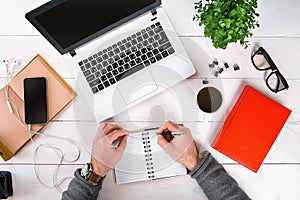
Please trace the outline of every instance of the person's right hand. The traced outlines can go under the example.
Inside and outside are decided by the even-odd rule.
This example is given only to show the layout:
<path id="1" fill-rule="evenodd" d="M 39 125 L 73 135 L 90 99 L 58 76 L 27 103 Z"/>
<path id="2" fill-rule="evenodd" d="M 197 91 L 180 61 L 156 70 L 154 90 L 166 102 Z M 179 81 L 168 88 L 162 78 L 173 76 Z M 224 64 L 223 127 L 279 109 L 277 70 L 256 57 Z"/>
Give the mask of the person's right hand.
<path id="1" fill-rule="evenodd" d="M 196 146 L 193 140 L 191 133 L 189 129 L 174 123 L 170 121 L 168 121 L 159 128 L 158 133 L 158 143 L 173 159 L 182 164 L 188 169 L 191 171 L 198 165 L 201 160 L 199 157 L 199 154 Z M 173 139 L 169 142 L 160 134 L 165 131 L 172 131 L 170 132 L 180 131 L 186 133 L 183 135 L 175 135 Z"/>

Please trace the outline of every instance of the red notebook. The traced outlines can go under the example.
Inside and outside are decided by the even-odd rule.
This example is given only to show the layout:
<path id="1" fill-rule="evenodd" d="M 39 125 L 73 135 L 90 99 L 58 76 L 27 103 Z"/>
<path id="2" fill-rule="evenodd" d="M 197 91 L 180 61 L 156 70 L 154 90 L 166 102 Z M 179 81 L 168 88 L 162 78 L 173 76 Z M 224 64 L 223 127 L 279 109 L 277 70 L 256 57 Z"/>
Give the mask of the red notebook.
<path id="1" fill-rule="evenodd" d="M 226 120 L 222 129 L 212 145 L 213 148 L 224 154 L 253 171 L 253 172 L 257 172 L 267 154 L 281 130 L 291 112 L 292 111 L 249 86 L 246 86 L 241 94 L 239 98 Z"/>

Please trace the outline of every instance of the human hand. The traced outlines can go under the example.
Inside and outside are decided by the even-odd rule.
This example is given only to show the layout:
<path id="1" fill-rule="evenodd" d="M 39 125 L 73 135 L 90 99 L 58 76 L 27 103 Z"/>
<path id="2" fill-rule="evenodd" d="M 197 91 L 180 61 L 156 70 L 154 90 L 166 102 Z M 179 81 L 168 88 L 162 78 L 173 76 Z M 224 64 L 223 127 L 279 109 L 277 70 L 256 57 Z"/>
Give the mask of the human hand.
<path id="1" fill-rule="evenodd" d="M 191 133 L 189 129 L 174 123 L 170 121 L 168 121 L 159 128 L 158 133 L 158 143 L 173 159 L 182 164 L 188 169 L 191 171 L 198 165 L 201 160 L 199 157 L 197 148 L 193 140 Z M 173 132 L 178 131 L 186 133 L 183 135 L 174 135 L 174 138 L 169 142 L 160 134 L 165 131 L 169 131 Z"/>
<path id="2" fill-rule="evenodd" d="M 98 130 L 93 142 L 93 146 L 91 162 L 95 173 L 103 177 L 105 176 L 108 171 L 114 167 L 121 158 L 125 149 L 128 136 L 129 132 L 122 129 L 119 126 L 111 124 L 102 123 Z M 120 137 L 122 137 L 118 147 L 116 148 L 112 145 L 113 141 Z"/>

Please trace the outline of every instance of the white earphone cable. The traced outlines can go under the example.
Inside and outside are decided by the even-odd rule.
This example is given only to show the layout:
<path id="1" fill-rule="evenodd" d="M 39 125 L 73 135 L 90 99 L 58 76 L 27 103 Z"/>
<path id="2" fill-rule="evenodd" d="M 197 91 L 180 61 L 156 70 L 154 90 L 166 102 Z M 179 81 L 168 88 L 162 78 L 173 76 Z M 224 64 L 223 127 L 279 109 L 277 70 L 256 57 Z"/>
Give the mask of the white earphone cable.
<path id="1" fill-rule="evenodd" d="M 32 130 L 31 125 L 28 125 L 23 122 L 17 107 L 10 98 L 9 95 L 8 79 L 12 78 L 13 73 L 9 72 L 8 65 L 7 63 L 6 66 L 6 71 L 7 75 L 5 79 L 5 92 L 7 103 L 8 106 L 10 111 L 14 117 L 24 128 L 28 130 L 29 136 L 30 139 L 32 144 L 36 147 L 34 153 L 33 160 L 34 158 L 34 164 L 33 162 L 35 175 L 40 184 L 49 189 L 53 189 L 53 188 L 59 192 L 62 193 L 62 191 L 60 187 L 61 184 L 67 180 L 73 178 L 71 177 L 63 177 L 57 180 L 58 173 L 61 165 L 64 162 L 71 163 L 75 162 L 80 158 L 80 154 L 81 154 L 79 146 L 72 140 L 68 138 L 53 135 L 39 132 Z M 52 176 L 52 185 L 47 184 L 42 181 L 39 175 L 39 171 L 38 167 L 39 163 L 39 159 L 38 154 L 39 156 L 39 150 L 43 148 L 50 149 L 55 153 L 59 160 L 56 164 L 58 166 L 56 167 Z M 36 145 L 34 141 L 33 140 L 33 136 L 36 135 L 40 135 L 46 137 L 48 137 L 60 140 L 70 143 L 72 146 L 76 148 L 76 154 L 74 159 L 67 159 L 65 158 L 65 154 L 62 149 L 53 145 L 49 143 L 47 143 Z"/>

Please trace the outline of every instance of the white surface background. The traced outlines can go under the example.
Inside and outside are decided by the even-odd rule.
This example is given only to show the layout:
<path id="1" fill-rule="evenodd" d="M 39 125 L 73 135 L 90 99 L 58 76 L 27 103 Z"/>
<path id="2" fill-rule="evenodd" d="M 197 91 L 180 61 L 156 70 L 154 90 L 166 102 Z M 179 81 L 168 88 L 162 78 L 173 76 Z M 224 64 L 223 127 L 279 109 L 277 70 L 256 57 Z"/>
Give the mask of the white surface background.
<path id="1" fill-rule="evenodd" d="M 195 93 L 201 87 L 203 78 L 207 77 L 211 84 L 219 85 L 223 89 L 224 99 L 224 108 L 213 117 L 205 116 L 211 120 L 205 123 L 203 113 L 198 112 L 198 118 L 192 119 L 181 119 L 171 107 L 167 107 L 165 102 L 172 101 L 172 95 L 179 95 L 167 91 L 152 98 L 117 116 L 109 121 L 116 121 L 127 129 L 133 126 L 146 126 L 163 123 L 167 119 L 178 121 L 189 127 L 198 127 L 193 134 L 199 148 L 210 150 L 217 160 L 223 164 L 229 174 L 233 176 L 250 197 L 257 200 L 276 199 L 300 199 L 299 187 L 300 183 L 300 107 L 299 103 L 300 95 L 300 51 L 300 30 L 299 26 L 300 16 L 300 1 L 292 0 L 281 1 L 277 0 L 265 0 L 259 2 L 259 22 L 261 27 L 253 32 L 254 36 L 250 40 L 251 46 L 245 50 L 240 45 L 230 44 L 226 50 L 217 50 L 211 44 L 210 40 L 203 37 L 203 29 L 197 26 L 197 23 L 192 21 L 194 10 L 193 0 L 163 0 L 162 4 L 199 73 L 180 84 L 189 85 Z M 286 125 L 283 129 L 266 158 L 258 173 L 254 173 L 223 155 L 213 150 L 210 146 L 211 140 L 223 123 L 224 119 L 234 104 L 243 88 L 247 83 L 289 108 L 293 111 Z M 71 85 L 75 86 L 75 78 L 69 73 L 62 57 L 39 33 L 25 18 L 25 13 L 46 2 L 38 0 L 0 0 L 0 60 L 18 58 L 23 66 L 39 52 Z M 167 179 L 136 183 L 118 186 L 114 182 L 112 174 L 110 172 L 106 179 L 99 197 L 105 199 L 206 199 L 200 187 L 188 176 L 175 177 Z M 90 160 L 89 147 L 95 133 L 90 131 L 95 129 L 95 122 L 91 121 L 88 113 L 78 113 L 73 109 L 81 101 L 79 96 L 74 103 L 67 108 L 46 126 L 45 132 L 74 139 L 83 152 L 80 158 L 76 163 L 63 163 L 58 176 L 72 176 L 74 170 Z M 29 142 L 14 158 L 7 162 L 0 161 L 0 169 L 12 171 L 13 176 L 14 196 L 9 199 L 59 199 L 61 195 L 54 190 L 47 189 L 40 185 L 34 175 L 33 166 L 33 154 L 35 147 Z M 251 50 L 254 44 L 263 46 L 269 53 L 290 85 L 290 89 L 277 94 L 270 93 L 264 82 L 264 73 L 255 70 L 250 61 Z M 54 169 L 57 159 L 50 150 L 43 150 L 40 155 L 44 155 L 40 162 L 40 173 L 43 180 L 50 184 L 52 179 L 51 174 Z M 219 78 L 214 78 L 208 71 L 208 65 L 214 58 L 227 61 L 231 68 L 224 71 Z M 52 142 L 61 147 L 71 156 L 75 153 L 73 148 L 63 142 L 38 136 L 34 139 L 36 143 Z M 0 70 L 0 87 L 4 85 L 5 70 L 2 64 Z M 242 68 L 238 71 L 233 71 L 232 66 L 236 62 Z M 180 89 L 180 85 L 170 91 Z M 178 102 L 179 107 L 185 107 Z M 62 188 L 66 188 L 66 182 Z M 86 133 L 81 132 L 86 129 Z"/>

